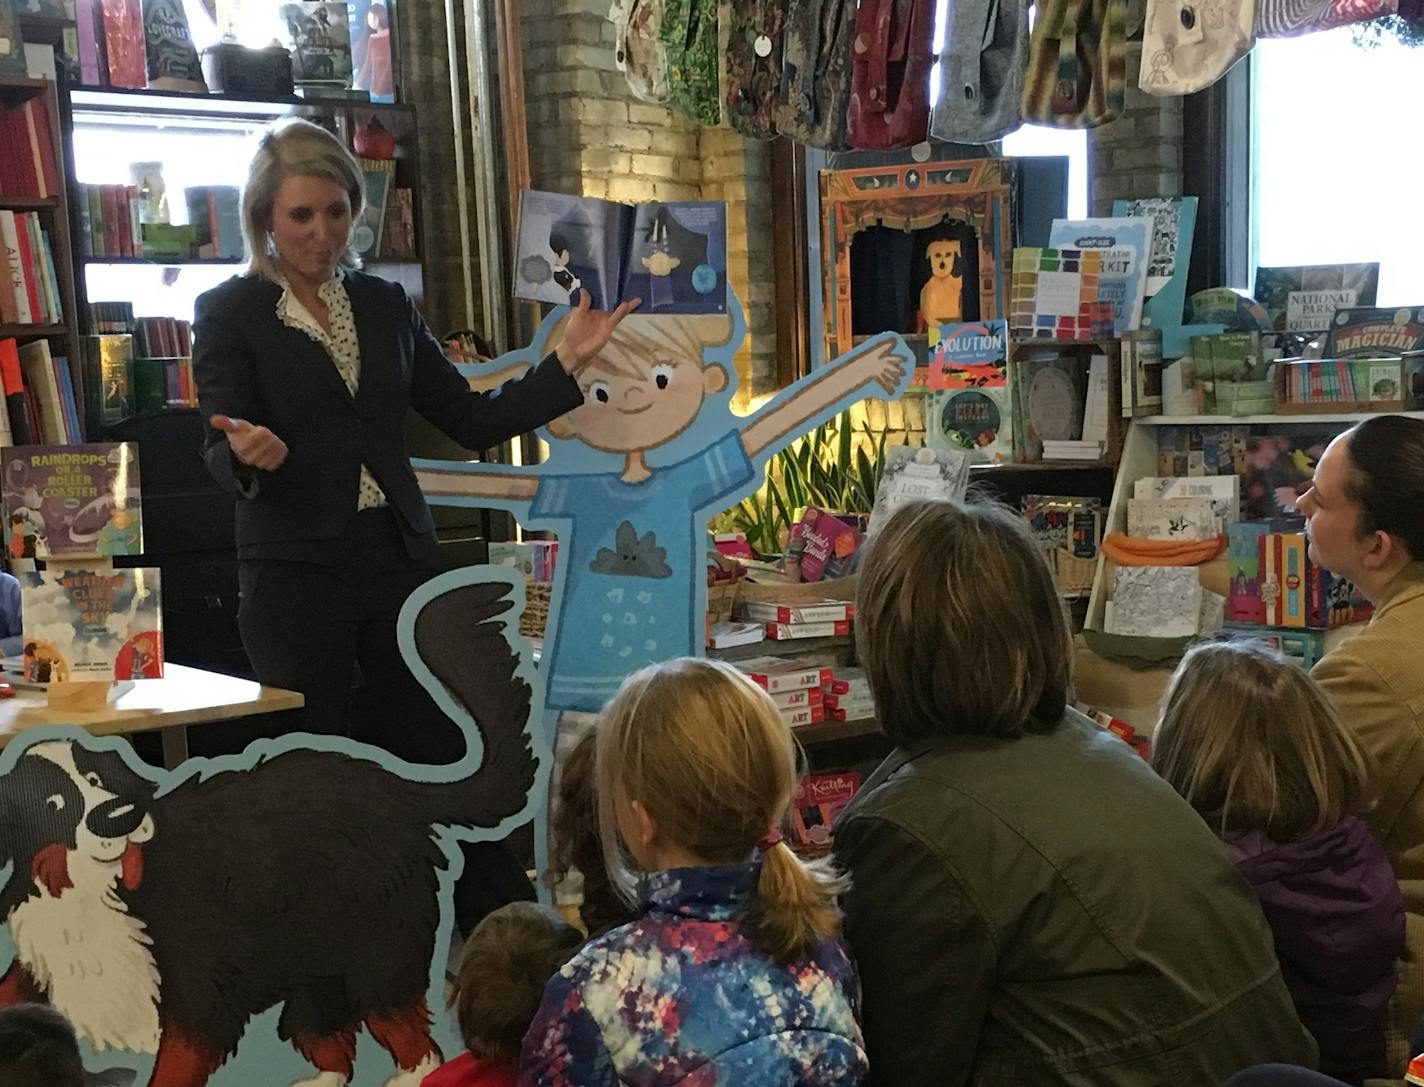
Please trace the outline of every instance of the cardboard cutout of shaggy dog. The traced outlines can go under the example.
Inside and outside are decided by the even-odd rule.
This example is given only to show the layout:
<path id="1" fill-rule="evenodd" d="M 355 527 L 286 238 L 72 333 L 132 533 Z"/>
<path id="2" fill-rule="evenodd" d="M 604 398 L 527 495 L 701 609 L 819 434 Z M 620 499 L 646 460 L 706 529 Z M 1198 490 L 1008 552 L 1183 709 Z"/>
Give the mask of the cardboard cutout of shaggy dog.
<path id="1" fill-rule="evenodd" d="M 540 675 L 546 710 L 597 713 L 629 674 L 648 664 L 703 653 L 705 643 L 707 520 L 761 487 L 767 460 L 800 436 L 867 397 L 898 398 L 909 385 L 915 359 L 900 335 L 880 334 L 783 390 L 751 416 L 739 417 L 729 407 L 737 380 L 733 360 L 746 332 L 741 306 L 730 291 L 727 316 L 627 316 L 608 344 L 578 375 L 586 402 L 540 432 L 552 447 L 548 461 L 533 467 L 416 460 L 417 476 L 430 503 L 507 509 L 527 528 L 553 530 L 560 542 Z M 534 364 L 557 345 L 566 307 L 549 315 L 530 346 L 489 363 L 461 366 L 474 387 L 486 388 Z"/>
<path id="2" fill-rule="evenodd" d="M 550 761 L 539 728 L 539 696 L 527 644 L 516 632 L 524 585 L 511 571 L 485 569 L 445 574 L 416 591 L 401 614 L 401 649 L 415 672 L 469 739 L 465 759 L 451 767 L 417 767 L 353 742 L 301 735 L 256 744 L 241 756 L 191 760 L 172 773 L 145 766 L 125 742 L 70 727 L 35 729 L 0 752 L 0 915 L 13 947 L 0 979 L 0 1004 L 47 1001 L 68 1017 L 80 1035 L 92 1081 L 166 1087 L 413 1086 L 461 1045 L 442 1013 L 460 840 L 501 838 L 543 804 Z"/>

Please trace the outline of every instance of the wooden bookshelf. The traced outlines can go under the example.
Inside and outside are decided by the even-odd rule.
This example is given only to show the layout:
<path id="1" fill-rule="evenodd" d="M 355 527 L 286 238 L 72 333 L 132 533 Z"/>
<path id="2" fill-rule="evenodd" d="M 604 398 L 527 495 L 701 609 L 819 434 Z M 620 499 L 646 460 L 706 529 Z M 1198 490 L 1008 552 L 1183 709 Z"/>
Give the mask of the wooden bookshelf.
<path id="1" fill-rule="evenodd" d="M 840 721 L 824 721 L 820 723 L 792 727 L 792 733 L 802 744 L 824 744 L 848 739 L 881 734 L 877 718 L 869 717 Z"/>
<path id="2" fill-rule="evenodd" d="M 198 266 L 233 266 L 247 263 L 247 258 L 180 258 L 95 256 L 80 258 L 82 265 L 144 265 L 157 267 Z"/>
<path id="3" fill-rule="evenodd" d="M 65 114 L 57 87 L 51 80 L 6 75 L 0 78 L 0 106 L 10 110 L 33 98 L 42 98 L 50 127 L 49 138 L 55 152 L 55 175 L 60 185 L 60 193 L 47 197 L 0 196 L 0 210 L 35 213 L 49 240 L 63 321 L 55 324 L 0 324 L 0 337 L 28 341 L 44 338 L 59 340 L 51 354 L 67 356 L 77 349 L 77 309 L 74 277 L 75 273 L 67 196 L 67 179 L 71 172 L 68 162 L 68 142 L 63 121 Z"/>

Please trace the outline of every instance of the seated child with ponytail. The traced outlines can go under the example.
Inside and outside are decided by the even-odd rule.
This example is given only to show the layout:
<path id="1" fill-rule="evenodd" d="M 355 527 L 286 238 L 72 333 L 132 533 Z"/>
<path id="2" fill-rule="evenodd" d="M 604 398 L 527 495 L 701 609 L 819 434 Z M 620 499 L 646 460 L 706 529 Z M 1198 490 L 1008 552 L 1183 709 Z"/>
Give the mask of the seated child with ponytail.
<path id="1" fill-rule="evenodd" d="M 710 660 L 682 659 L 646 668 L 627 679 L 600 718 L 596 751 L 597 796 L 608 870 L 616 888 L 639 904 L 640 918 L 589 943 L 546 986 L 542 1007 L 524 1040 L 519 1083 L 528 1087 L 613 1087 L 619 1083 L 674 1084 L 685 1080 L 778 1087 L 854 1087 L 864 1081 L 867 1065 L 858 1022 L 858 984 L 849 955 L 838 937 L 841 880 L 827 863 L 805 864 L 781 840 L 779 830 L 796 785 L 796 753 L 790 732 L 767 694 L 731 666 Z"/>
<path id="2" fill-rule="evenodd" d="M 1385 1074 L 1385 1011 L 1396 984 L 1396 963 L 1405 942 L 1401 894 L 1386 854 L 1360 817 L 1369 807 L 1374 767 L 1314 679 L 1289 661 L 1257 642 L 1203 644 L 1189 652 L 1172 678 L 1153 740 L 1152 765 L 1203 817 L 1255 893 L 1271 927 L 1282 972 L 1303 1024 L 1318 1041 L 1320 1071 L 1352 1085 Z"/>

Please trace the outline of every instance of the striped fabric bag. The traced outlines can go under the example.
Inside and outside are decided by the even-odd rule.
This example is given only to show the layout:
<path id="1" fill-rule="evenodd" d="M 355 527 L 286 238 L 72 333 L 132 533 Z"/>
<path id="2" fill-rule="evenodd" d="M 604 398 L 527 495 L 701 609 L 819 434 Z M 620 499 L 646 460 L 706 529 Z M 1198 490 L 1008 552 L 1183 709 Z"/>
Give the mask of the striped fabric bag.
<path id="1" fill-rule="evenodd" d="M 1126 0 L 1041 0 L 1032 36 L 1028 70 L 1024 81 L 1022 112 L 1025 122 L 1062 128 L 1089 128 L 1108 123 L 1122 112 L 1126 90 Z"/>

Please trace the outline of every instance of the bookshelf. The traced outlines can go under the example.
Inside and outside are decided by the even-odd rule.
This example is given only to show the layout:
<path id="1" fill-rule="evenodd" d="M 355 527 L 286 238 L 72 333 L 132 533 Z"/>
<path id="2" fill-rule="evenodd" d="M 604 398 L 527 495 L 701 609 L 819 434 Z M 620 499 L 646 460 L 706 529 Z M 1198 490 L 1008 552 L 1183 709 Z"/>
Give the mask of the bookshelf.
<path id="1" fill-rule="evenodd" d="M 0 210 L 37 216 L 41 231 L 48 237 L 52 254 L 55 285 L 58 289 L 58 302 L 63 320 L 59 322 L 0 323 L 0 339 L 14 339 L 22 343 L 43 339 L 49 341 L 52 356 L 70 357 L 77 346 L 78 312 L 75 287 L 75 274 L 65 182 L 69 169 L 62 100 L 55 84 L 48 80 L 14 76 L 0 76 L 0 108 L 7 110 L 22 108 L 29 100 L 39 100 L 43 105 L 49 123 L 48 140 L 54 151 L 55 177 L 60 180 L 59 193 L 44 197 L 0 195 Z"/>

